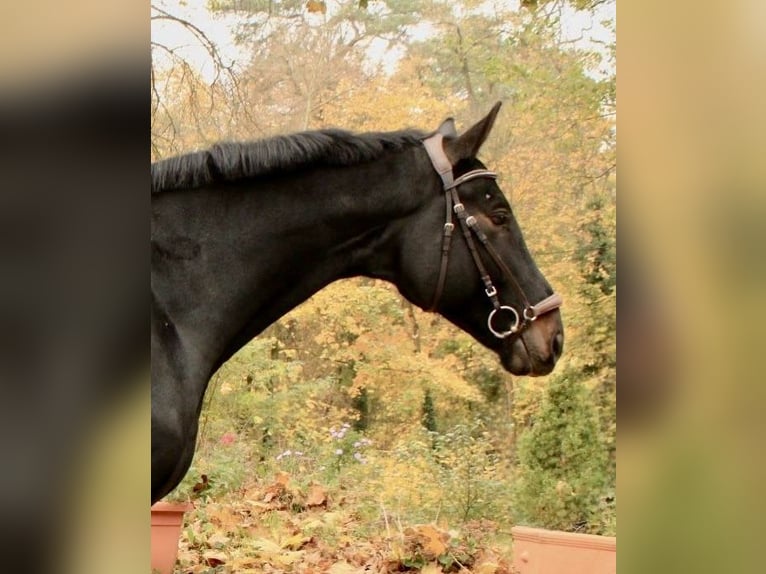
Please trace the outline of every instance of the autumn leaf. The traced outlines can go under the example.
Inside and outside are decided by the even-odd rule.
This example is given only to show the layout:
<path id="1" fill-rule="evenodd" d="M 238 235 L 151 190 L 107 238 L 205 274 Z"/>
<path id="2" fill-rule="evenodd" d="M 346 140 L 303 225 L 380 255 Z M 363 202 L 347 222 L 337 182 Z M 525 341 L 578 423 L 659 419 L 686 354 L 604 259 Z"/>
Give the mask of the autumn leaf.
<path id="1" fill-rule="evenodd" d="M 309 13 L 318 13 L 325 14 L 327 9 L 325 2 L 317 0 L 308 0 L 306 6 Z"/>
<path id="2" fill-rule="evenodd" d="M 360 572 L 360 568 L 355 567 L 345 561 L 340 561 L 333 564 L 329 569 L 327 574 L 357 574 Z"/>
<path id="3" fill-rule="evenodd" d="M 278 544 L 272 540 L 261 538 L 262 539 L 253 540 L 252 543 L 253 547 L 257 548 L 260 552 L 267 555 L 271 555 L 278 554 L 282 551 L 282 547 Z"/>
<path id="4" fill-rule="evenodd" d="M 263 500 L 264 503 L 269 503 L 280 495 L 283 491 L 283 487 L 280 485 L 274 485 L 267 490 L 264 495 Z"/>
<path id="5" fill-rule="evenodd" d="M 241 516 L 225 506 L 221 505 L 208 505 L 206 511 L 208 520 L 225 531 L 230 531 L 236 528 L 241 522 Z M 219 541 L 215 536 L 207 541 L 212 546 L 220 542 L 222 546 L 226 545 L 227 541 Z"/>
<path id="6" fill-rule="evenodd" d="M 500 561 L 497 555 L 489 549 L 486 549 L 481 551 L 472 569 L 474 574 L 497 574 L 500 568 Z"/>
<path id="7" fill-rule="evenodd" d="M 281 546 L 284 548 L 294 550 L 299 550 L 307 544 L 312 541 L 312 537 L 303 535 L 299 533 L 284 540 L 282 542 Z"/>
<path id="8" fill-rule="evenodd" d="M 522 6 L 529 9 L 534 11 L 537 7 L 538 2 L 536 1 L 538 0 L 522 0 L 521 3 Z"/>
<path id="9" fill-rule="evenodd" d="M 215 567 L 220 565 L 225 564 L 228 558 L 223 552 L 210 550 L 203 553 L 203 558 L 206 564 L 211 567 Z"/>
<path id="10" fill-rule="evenodd" d="M 290 474 L 281 471 L 276 474 L 275 482 L 266 489 L 262 498 L 262 502 L 268 503 L 278 498 L 287 492 L 287 486 L 290 481 Z"/>
<path id="11" fill-rule="evenodd" d="M 421 574 L 443 574 L 442 568 L 435 562 L 431 562 L 424 566 L 420 571 Z"/>
<path id="12" fill-rule="evenodd" d="M 406 529 L 404 534 L 408 535 L 410 540 L 416 544 L 422 551 L 425 556 L 431 559 L 437 558 L 445 553 L 447 549 L 447 542 L 449 539 L 449 534 L 438 529 L 432 525 L 425 524 Z"/>
<path id="13" fill-rule="evenodd" d="M 219 548 L 226 547 L 230 541 L 229 537 L 221 533 L 216 533 L 208 538 L 207 543 L 211 548 Z"/>
<path id="14" fill-rule="evenodd" d="M 306 506 L 311 507 L 324 506 L 327 502 L 327 494 L 325 488 L 318 484 L 312 484 L 309 489 L 306 501 Z"/>
<path id="15" fill-rule="evenodd" d="M 262 572 L 262 570 L 257 567 L 261 566 L 261 561 L 252 557 L 246 557 L 232 560 L 227 564 L 231 567 L 232 571 L 238 574 L 244 574 L 248 572 Z"/>
<path id="16" fill-rule="evenodd" d="M 303 551 L 284 551 L 278 555 L 272 557 L 270 561 L 271 562 L 276 565 L 289 566 L 299 561 L 303 557 L 304 553 Z"/>
<path id="17" fill-rule="evenodd" d="M 424 535 L 425 542 L 423 544 L 423 549 L 425 554 L 432 557 L 437 557 L 445 553 L 447 549 L 446 543 L 447 537 L 432 527 Z"/>

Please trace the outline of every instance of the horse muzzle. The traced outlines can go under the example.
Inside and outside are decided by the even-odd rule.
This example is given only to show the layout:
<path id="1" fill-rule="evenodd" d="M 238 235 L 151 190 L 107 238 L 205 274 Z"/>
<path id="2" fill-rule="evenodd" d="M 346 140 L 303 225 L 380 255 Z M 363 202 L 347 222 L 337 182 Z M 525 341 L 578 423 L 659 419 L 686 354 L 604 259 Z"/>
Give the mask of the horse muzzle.
<path id="1" fill-rule="evenodd" d="M 557 309 L 545 314 L 526 326 L 517 336 L 510 337 L 504 340 L 499 352 L 502 365 L 506 370 L 515 375 L 538 376 L 543 376 L 548 374 L 553 370 L 563 351 L 564 337 L 560 313 Z"/>

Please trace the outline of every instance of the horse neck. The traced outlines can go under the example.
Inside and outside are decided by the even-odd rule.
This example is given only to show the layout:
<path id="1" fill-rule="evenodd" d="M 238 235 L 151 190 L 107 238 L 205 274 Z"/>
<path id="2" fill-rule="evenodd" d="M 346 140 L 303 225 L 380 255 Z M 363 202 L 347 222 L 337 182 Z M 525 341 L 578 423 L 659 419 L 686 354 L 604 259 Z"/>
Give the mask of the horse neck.
<path id="1" fill-rule="evenodd" d="M 182 222 L 175 223 L 185 230 L 186 241 L 199 246 L 197 261 L 177 277 L 175 288 L 181 288 L 183 295 L 175 298 L 176 309 L 168 309 L 168 313 L 196 350 L 201 352 L 213 371 L 254 336 L 323 287 L 338 279 L 358 275 L 386 276 L 380 254 L 391 240 L 393 223 L 417 209 L 423 200 L 418 191 L 425 188 L 429 171 L 423 164 L 422 150 L 413 149 L 356 167 L 338 169 L 325 168 L 291 177 L 274 178 L 250 190 L 243 188 L 189 192 Z M 160 242 L 171 238 L 152 237 Z M 374 258 L 375 270 L 369 266 Z"/>

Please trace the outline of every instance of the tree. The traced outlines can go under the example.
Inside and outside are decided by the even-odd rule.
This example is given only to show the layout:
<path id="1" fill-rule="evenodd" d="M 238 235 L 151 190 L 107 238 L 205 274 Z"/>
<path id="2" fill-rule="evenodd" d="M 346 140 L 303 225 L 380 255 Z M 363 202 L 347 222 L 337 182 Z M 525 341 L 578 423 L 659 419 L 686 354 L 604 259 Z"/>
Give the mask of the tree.
<path id="1" fill-rule="evenodd" d="M 151 68 L 151 117 L 152 121 L 151 138 L 152 158 L 156 159 L 170 153 L 178 153 L 188 148 L 189 138 L 184 138 L 182 132 L 187 122 L 198 126 L 202 123 L 210 124 L 212 120 L 223 117 L 210 113 L 219 108 L 220 104 L 241 100 L 243 94 L 240 88 L 238 73 L 232 62 L 226 62 L 218 47 L 198 25 L 175 14 L 159 0 L 151 5 L 151 21 L 173 26 L 184 31 L 197 45 L 202 46 L 207 54 L 215 72 L 212 81 L 206 83 L 202 81 L 196 68 L 182 53 L 182 46 L 173 46 L 162 43 L 153 36 L 151 42 L 152 63 Z M 179 121 L 177 109 L 172 109 L 175 104 L 179 104 L 183 98 L 182 94 L 194 101 L 185 101 L 182 108 L 186 113 L 185 121 Z M 246 107 L 240 117 L 249 118 Z M 219 134 L 222 126 L 216 126 Z"/>
<path id="2" fill-rule="evenodd" d="M 546 528 L 568 531 L 585 531 L 601 534 L 612 526 L 604 524 L 602 503 L 608 496 L 607 455 L 596 413 L 585 388 L 568 372 L 552 378 L 542 408 L 532 427 L 523 434 L 519 442 L 518 472 L 514 483 L 515 503 L 514 509 L 515 521 Z"/>
<path id="3" fill-rule="evenodd" d="M 344 85 L 357 87 L 369 84 L 378 71 L 371 64 L 370 49 L 373 42 L 378 42 L 378 52 L 400 40 L 408 26 L 418 21 L 417 0 L 388 0 L 376 2 L 374 8 L 362 5 L 356 0 L 342 0 L 332 3 L 292 0 L 272 1 L 254 0 L 245 2 L 230 0 L 213 0 L 210 6 L 218 13 L 236 13 L 242 21 L 237 34 L 238 42 L 250 50 L 250 61 L 245 77 L 251 104 L 258 110 L 258 116 L 275 119 L 268 132 L 282 132 L 308 129 L 325 123 L 324 107 L 344 99 Z"/>
<path id="4" fill-rule="evenodd" d="M 616 479 L 616 270 L 615 213 L 614 204 L 602 195 L 593 196 L 585 205 L 588 210 L 580 228 L 580 246 L 577 256 L 581 271 L 580 292 L 586 311 L 583 331 L 589 346 L 579 352 L 581 364 L 578 377 L 588 388 L 593 390 L 599 410 L 599 417 L 606 440 L 606 446 L 610 454 L 611 479 Z"/>

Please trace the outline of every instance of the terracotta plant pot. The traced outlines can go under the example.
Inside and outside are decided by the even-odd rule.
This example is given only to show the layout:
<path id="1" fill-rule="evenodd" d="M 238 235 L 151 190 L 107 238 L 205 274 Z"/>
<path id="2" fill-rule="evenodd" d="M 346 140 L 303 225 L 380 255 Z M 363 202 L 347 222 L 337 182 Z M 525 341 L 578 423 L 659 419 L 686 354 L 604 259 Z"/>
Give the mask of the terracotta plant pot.
<path id="1" fill-rule="evenodd" d="M 151 508 L 151 563 L 152 573 L 167 574 L 172 574 L 177 556 L 179 539 L 183 522 L 184 513 L 193 507 L 190 503 L 177 503 L 157 502 Z"/>
<path id="2" fill-rule="evenodd" d="M 616 537 L 601 536 L 564 532 L 518 526 L 512 528 L 514 560 L 513 561 L 514 571 L 523 574 L 616 574 Z"/>

